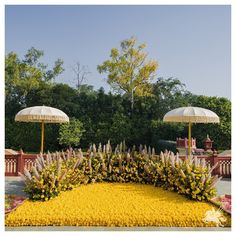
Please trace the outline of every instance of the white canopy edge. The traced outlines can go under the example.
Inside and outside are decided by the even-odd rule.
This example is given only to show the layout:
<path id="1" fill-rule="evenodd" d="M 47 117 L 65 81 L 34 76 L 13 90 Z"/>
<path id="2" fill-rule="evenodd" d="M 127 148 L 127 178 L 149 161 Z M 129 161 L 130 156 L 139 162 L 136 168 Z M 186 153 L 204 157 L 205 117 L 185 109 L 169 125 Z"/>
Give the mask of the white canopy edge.
<path id="1" fill-rule="evenodd" d="M 198 107 L 194 107 L 188 106 L 190 107 L 180 107 L 172 110 L 166 113 L 163 119 L 164 122 L 185 122 L 190 123 L 188 122 L 195 123 L 219 123 L 220 121 L 219 116 L 218 118 L 217 114 L 210 110 L 204 108 Z"/>
<path id="2" fill-rule="evenodd" d="M 181 116 L 183 117 L 175 116 L 168 116 L 164 117 L 163 121 L 166 122 L 177 122 L 190 123 L 188 122 L 195 123 L 218 123 L 220 122 L 219 117 L 210 117 L 194 116 Z"/>
<path id="3" fill-rule="evenodd" d="M 69 117 L 62 111 L 56 108 L 45 106 L 32 106 L 34 107 L 29 107 L 22 110 L 17 113 L 15 117 L 15 121 L 22 122 L 35 122 L 42 123 L 40 122 L 49 123 L 60 123 L 69 122 Z"/>
<path id="4" fill-rule="evenodd" d="M 44 121 L 44 123 L 62 123 L 69 122 L 69 118 L 68 117 L 56 116 L 50 116 L 50 117 L 47 115 L 21 115 L 17 116 L 16 114 L 15 121 L 20 122 L 36 122 L 40 123 Z"/>

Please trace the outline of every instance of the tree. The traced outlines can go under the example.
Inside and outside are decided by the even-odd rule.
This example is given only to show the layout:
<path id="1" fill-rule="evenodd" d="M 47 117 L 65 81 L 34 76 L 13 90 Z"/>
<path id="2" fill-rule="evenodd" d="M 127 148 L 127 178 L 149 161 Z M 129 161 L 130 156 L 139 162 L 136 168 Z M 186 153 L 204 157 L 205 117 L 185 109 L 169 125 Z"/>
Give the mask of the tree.
<path id="1" fill-rule="evenodd" d="M 52 106 L 62 110 L 63 111 L 70 117 L 75 117 L 79 109 L 79 105 L 76 102 L 78 95 L 76 89 L 73 88 L 66 84 L 63 84 L 60 83 L 56 84 L 52 87 L 51 92 L 50 99 L 52 100 L 51 105 Z"/>
<path id="2" fill-rule="evenodd" d="M 158 114 L 159 119 L 162 119 L 165 113 L 175 108 L 183 106 L 188 106 L 190 101 L 189 101 L 191 97 L 192 96 L 190 92 L 186 90 L 185 84 L 183 84 L 180 80 L 176 78 L 170 77 L 166 79 L 165 79 L 161 77 L 157 79 L 157 80 L 153 85 L 153 94 L 156 98 L 157 103 L 155 107 L 156 107 L 153 111 L 157 110 L 156 115 Z"/>
<path id="3" fill-rule="evenodd" d="M 57 76 L 63 72 L 63 61 L 60 59 L 56 60 L 53 69 L 47 69 L 47 65 L 43 64 L 39 60 L 43 55 L 43 51 L 38 50 L 32 47 L 32 48 L 28 50 L 23 60 L 19 59 L 18 55 L 16 53 L 12 52 L 7 55 L 5 59 L 5 90 L 6 106 L 13 104 L 19 105 L 25 108 L 26 104 L 26 100 L 25 102 L 26 97 L 31 90 L 37 89 L 42 85 L 46 84 L 50 84 Z"/>
<path id="4" fill-rule="evenodd" d="M 5 137 L 6 147 L 10 147 L 19 149 L 20 147 L 27 151 L 34 151 L 38 150 L 37 139 L 40 138 L 40 127 L 36 124 L 17 123 L 13 120 L 17 112 L 25 107 L 38 105 L 42 104 L 50 106 L 52 102 L 52 88 L 54 85 L 54 79 L 64 70 L 62 66 L 63 62 L 61 59 L 56 60 L 54 66 L 50 69 L 40 61 L 45 53 L 32 47 L 26 53 L 22 60 L 15 52 L 8 53 L 5 57 L 5 115 L 6 121 L 5 125 L 6 133 Z M 55 149 L 59 145 L 55 143 L 55 135 L 58 133 L 57 126 L 52 125 L 44 131 L 51 134 L 46 136 L 45 148 Z"/>
<path id="5" fill-rule="evenodd" d="M 130 98 L 131 102 L 131 109 L 133 112 L 134 102 L 134 96 L 146 96 L 151 95 L 151 90 L 150 81 L 154 78 L 158 65 L 157 61 L 153 60 L 147 60 L 148 54 L 142 51 L 146 46 L 145 44 L 141 44 L 136 47 L 136 39 L 132 37 L 126 40 L 122 41 L 120 45 L 121 49 L 119 50 L 116 48 L 111 49 L 110 59 L 103 62 L 103 64 L 97 66 L 99 73 L 108 73 L 108 82 L 114 90 L 121 92 L 122 91 L 128 94 Z"/>
<path id="6" fill-rule="evenodd" d="M 184 124 L 171 124 L 163 123 L 162 119 L 165 113 L 174 108 L 188 105 L 204 107 L 213 111 L 220 116 L 220 124 L 193 124 L 192 135 L 197 138 L 197 146 L 202 147 L 203 142 L 208 133 L 213 141 L 214 148 L 219 149 L 231 149 L 231 101 L 225 98 L 201 96 L 195 95 L 186 90 L 184 85 L 177 78 L 158 78 L 156 82 L 151 84 L 153 96 L 140 96 L 136 93 L 135 104 L 132 114 L 132 120 L 129 115 L 130 109 L 130 98 L 127 93 L 123 94 L 106 93 L 102 87 L 98 90 L 94 90 L 92 86 L 84 84 L 80 86 L 80 93 L 74 88 L 66 84 L 59 83 L 55 83 L 53 78 L 62 70 L 58 68 L 48 70 L 39 62 L 42 56 L 42 52 L 35 49 L 30 49 L 26 54 L 24 58 L 20 59 L 16 53 L 9 53 L 6 57 L 6 80 L 5 93 L 6 98 L 5 103 L 6 107 L 5 112 L 5 142 L 6 148 L 13 148 L 19 150 L 21 147 L 26 152 L 30 151 L 37 152 L 40 141 L 40 126 L 35 123 L 14 122 L 14 118 L 17 112 L 25 107 L 42 104 L 60 109 L 66 113 L 69 117 L 73 117 L 81 122 L 84 125 L 74 128 L 72 119 L 67 130 L 63 136 L 67 138 L 66 145 L 80 145 L 85 148 L 92 143 L 105 143 L 109 138 L 114 144 L 125 139 L 127 146 L 143 144 L 150 145 L 161 151 L 160 140 L 172 140 L 172 144 L 177 137 L 186 137 L 187 133 L 187 126 Z M 50 124 L 45 130 L 45 149 L 52 151 L 60 150 L 62 146 L 59 143 L 59 124 Z M 162 149 L 171 147 L 162 145 Z M 76 132 L 78 127 L 78 135 L 71 134 Z M 80 130 L 86 130 L 86 132 L 80 132 Z M 76 143 L 73 143 L 75 138 Z"/>
<path id="7" fill-rule="evenodd" d="M 130 139 L 130 135 L 131 123 L 129 117 L 128 117 L 121 113 L 118 112 L 114 114 L 112 118 L 112 123 L 110 129 L 111 136 L 108 138 L 111 139 L 112 143 L 117 144 L 121 142 L 125 139 L 125 140 Z"/>
<path id="8" fill-rule="evenodd" d="M 80 85 L 79 93 L 80 91 L 80 93 L 89 94 L 94 94 L 95 92 L 94 87 L 91 85 L 85 84 L 81 84 L 83 85 Z"/>
<path id="9" fill-rule="evenodd" d="M 46 82 L 51 82 L 59 75 L 64 71 L 64 68 L 62 67 L 63 63 L 63 61 L 62 59 L 58 59 L 54 62 L 54 66 L 52 69 L 46 70 L 48 66 L 38 60 L 43 56 L 44 56 L 44 52 L 41 50 L 36 49 L 33 47 L 31 47 L 27 52 L 25 56 L 24 55 L 25 59 L 22 62 L 25 64 L 35 68 L 41 71 L 41 77 L 40 79 L 45 81 Z"/>
<path id="10" fill-rule="evenodd" d="M 81 87 L 84 82 L 89 74 L 91 74 L 91 73 L 88 68 L 87 66 L 81 66 L 80 62 L 77 62 L 73 68 L 72 66 L 72 71 L 75 73 L 76 77 L 76 86 L 79 92 L 80 92 Z"/>
<path id="11" fill-rule="evenodd" d="M 194 95 L 196 96 L 192 96 L 191 103 L 192 106 L 196 106 L 205 108 L 211 110 L 216 113 L 219 117 L 220 119 L 220 123 L 218 124 L 197 124 L 193 126 L 192 132 L 198 140 L 203 140 L 205 139 L 207 134 L 209 134 L 210 138 L 214 141 L 213 146 L 217 149 L 231 149 L 231 101 L 225 98 L 221 97 L 216 97 L 200 96 Z M 200 143 L 200 145 L 204 144 Z"/>
<path id="12" fill-rule="evenodd" d="M 60 125 L 59 132 L 59 137 L 58 139 L 60 144 L 68 145 L 70 148 L 72 145 L 77 146 L 79 145 L 82 135 L 84 131 L 82 121 L 81 123 L 78 119 L 72 118 L 69 123 L 64 123 Z"/>

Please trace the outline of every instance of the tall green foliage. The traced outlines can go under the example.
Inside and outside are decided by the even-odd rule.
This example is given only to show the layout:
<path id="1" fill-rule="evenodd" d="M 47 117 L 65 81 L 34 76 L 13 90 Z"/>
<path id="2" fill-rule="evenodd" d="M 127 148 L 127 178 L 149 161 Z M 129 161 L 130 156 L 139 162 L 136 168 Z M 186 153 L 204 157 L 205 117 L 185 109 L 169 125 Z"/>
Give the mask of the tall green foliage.
<path id="1" fill-rule="evenodd" d="M 22 123 L 17 123 L 13 120 L 17 112 L 25 107 L 40 105 L 46 105 L 58 108 L 65 112 L 70 117 L 74 117 L 83 123 L 83 129 L 86 130 L 80 138 L 80 145 L 85 147 L 93 143 L 105 142 L 109 139 L 114 143 L 118 143 L 124 139 L 128 146 L 141 144 L 151 145 L 159 150 L 161 139 L 176 141 L 176 137 L 187 137 L 187 126 L 181 125 L 163 123 L 162 120 L 165 113 L 174 108 L 188 105 L 204 107 L 217 113 L 220 118 L 220 124 L 199 124 L 193 125 L 192 135 L 197 138 L 197 146 L 202 148 L 205 137 L 208 133 L 214 141 L 214 148 L 221 149 L 231 149 L 231 102 L 225 98 L 200 96 L 191 94 L 179 80 L 175 78 L 158 78 L 156 82 L 152 84 L 153 96 L 136 96 L 131 119 L 130 98 L 127 94 L 119 94 L 105 93 L 104 89 L 94 90 L 92 86 L 84 85 L 79 94 L 77 89 L 73 88 L 68 85 L 54 83 L 53 80 L 62 69 L 58 68 L 49 70 L 38 63 L 42 56 L 42 52 L 35 50 L 30 50 L 31 52 L 21 60 L 14 52 L 6 55 L 5 103 L 6 107 L 5 120 L 5 139 L 6 147 L 16 149 L 23 148 L 24 151 L 35 152 L 39 150 L 40 136 L 40 128 L 39 124 Z M 45 150 L 55 151 L 62 148 L 55 136 L 59 137 L 59 124 L 51 124 L 45 126 Z"/>
<path id="2" fill-rule="evenodd" d="M 153 84 L 153 94 L 155 95 L 155 99 L 157 102 L 158 115 L 159 117 L 163 117 L 167 112 L 175 108 L 189 105 L 189 98 L 191 97 L 191 93 L 190 92 L 186 90 L 185 84 L 181 83 L 180 79 L 170 77 L 166 79 L 165 79 L 161 77 L 157 79 L 156 83 Z"/>
<path id="3" fill-rule="evenodd" d="M 83 129 L 83 125 L 79 120 L 75 119 L 71 119 L 69 123 L 64 123 L 60 125 L 59 132 L 59 143 L 62 144 L 69 146 L 69 147 L 74 146 L 78 146 L 80 142 L 82 135 L 85 130 Z"/>
<path id="4" fill-rule="evenodd" d="M 110 133 L 115 135 L 110 136 L 111 141 L 114 143 L 119 143 L 123 141 L 124 139 L 129 140 L 132 138 L 131 135 L 131 126 L 132 126 L 130 118 L 121 113 L 116 112 L 112 118 L 112 123 L 110 129 Z"/>
<path id="5" fill-rule="evenodd" d="M 207 109 L 209 109 L 215 112 L 220 118 L 220 123 L 218 124 L 200 124 L 193 126 L 193 133 L 196 134 L 196 135 L 199 140 L 203 140 L 206 138 L 206 134 L 210 134 L 209 135 L 214 141 L 214 147 L 217 149 L 221 149 L 230 148 L 231 146 L 231 103 L 228 99 L 219 97 L 196 96 L 192 96 L 191 100 L 190 100 L 192 105 L 195 106 L 203 107 Z"/>
<path id="6" fill-rule="evenodd" d="M 39 61 L 44 54 L 43 51 L 33 48 L 29 49 L 23 59 L 20 59 L 16 53 L 12 52 L 6 55 L 5 62 L 5 92 L 6 104 L 14 102 L 20 105 L 25 106 L 27 101 L 25 101 L 26 97 L 30 91 L 41 88 L 39 87 L 46 83 L 52 82 L 57 76 L 63 72 L 63 61 L 60 59 L 56 60 L 52 69 L 47 69 L 47 65 L 46 65 Z"/>

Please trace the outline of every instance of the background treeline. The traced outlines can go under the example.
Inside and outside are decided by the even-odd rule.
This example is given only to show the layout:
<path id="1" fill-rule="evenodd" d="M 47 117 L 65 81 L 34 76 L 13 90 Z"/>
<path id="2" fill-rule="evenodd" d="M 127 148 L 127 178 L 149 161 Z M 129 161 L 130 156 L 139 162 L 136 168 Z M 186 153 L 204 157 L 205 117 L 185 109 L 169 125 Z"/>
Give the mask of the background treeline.
<path id="1" fill-rule="evenodd" d="M 55 78 L 63 71 L 63 61 L 59 59 L 51 69 L 39 61 L 44 52 L 31 48 L 22 60 L 14 52 L 6 54 L 5 69 L 5 144 L 6 148 L 12 148 L 18 150 L 21 148 L 27 152 L 38 152 L 40 143 L 40 124 L 36 123 L 19 123 L 14 121 L 14 117 L 18 111 L 26 107 L 41 105 L 51 106 L 60 109 L 66 113 L 70 118 L 74 117 L 82 122 L 84 131 L 80 141 L 79 147 L 86 148 L 91 144 L 106 143 L 109 138 L 112 144 L 117 144 L 125 139 L 127 146 L 143 144 L 152 146 L 158 151 L 167 147 L 163 140 L 170 140 L 175 141 L 177 137 L 187 137 L 187 128 L 186 124 L 162 123 L 163 115 L 170 110 L 178 107 L 187 105 L 203 107 L 211 110 L 217 113 L 220 118 L 220 124 L 193 124 L 192 135 L 197 138 L 197 146 L 202 147 L 205 138 L 207 134 L 214 140 L 214 148 L 219 149 L 231 149 L 231 103 L 228 99 L 220 97 L 211 97 L 195 95 L 185 89 L 185 85 L 175 78 L 155 78 L 155 82 L 150 84 L 151 88 L 152 94 L 148 96 L 134 96 L 133 101 L 133 107 L 130 106 L 130 97 L 125 93 L 106 93 L 102 87 L 98 90 L 94 90 L 92 86 L 84 84 L 79 86 L 79 88 L 73 88 L 68 85 L 54 82 Z M 59 144 L 59 124 L 48 124 L 45 130 L 45 150 L 55 151 L 66 147 Z"/>

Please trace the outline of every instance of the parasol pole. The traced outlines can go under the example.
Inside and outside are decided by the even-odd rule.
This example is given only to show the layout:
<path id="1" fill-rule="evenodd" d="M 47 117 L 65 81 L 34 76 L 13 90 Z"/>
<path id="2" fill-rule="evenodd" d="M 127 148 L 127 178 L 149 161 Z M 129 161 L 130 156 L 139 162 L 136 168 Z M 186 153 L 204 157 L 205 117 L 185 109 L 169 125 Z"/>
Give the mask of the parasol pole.
<path id="1" fill-rule="evenodd" d="M 41 130 L 41 152 L 43 155 L 44 145 L 44 121 L 42 121 Z"/>
<path id="2" fill-rule="evenodd" d="M 189 122 L 188 133 L 188 154 L 190 157 L 191 151 L 191 122 Z"/>

